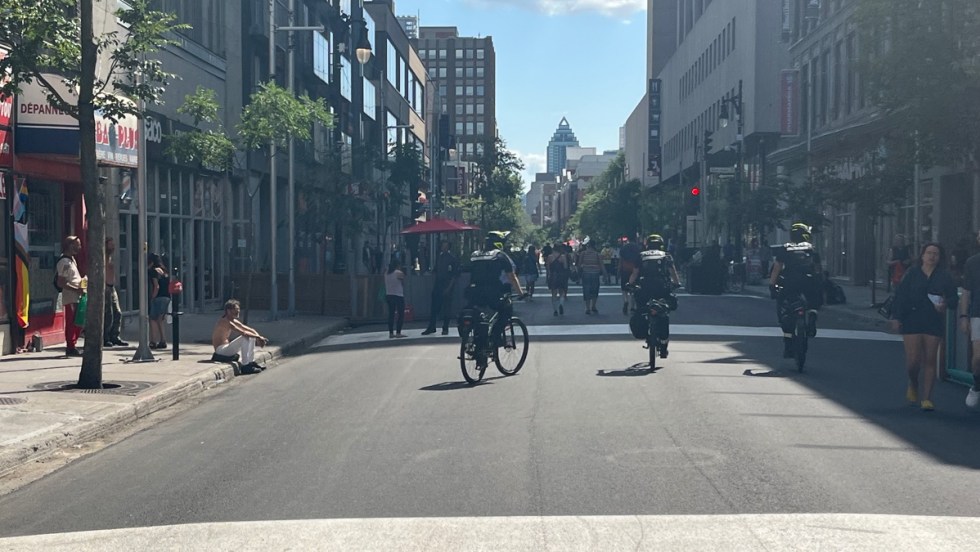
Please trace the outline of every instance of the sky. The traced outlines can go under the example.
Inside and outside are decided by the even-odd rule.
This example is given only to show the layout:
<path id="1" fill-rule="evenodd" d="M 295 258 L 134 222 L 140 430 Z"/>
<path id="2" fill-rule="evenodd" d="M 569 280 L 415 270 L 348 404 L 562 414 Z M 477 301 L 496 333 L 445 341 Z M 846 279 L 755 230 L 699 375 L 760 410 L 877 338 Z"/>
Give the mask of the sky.
<path id="1" fill-rule="evenodd" d="M 500 135 L 525 164 L 525 189 L 534 178 L 534 173 L 546 171 L 546 146 L 562 118 L 566 117 L 582 147 L 595 147 L 598 151 L 618 149 L 620 128 L 641 99 L 645 89 L 646 0 L 395 0 L 396 15 L 418 15 L 420 26 L 457 26 L 461 36 L 492 36 L 496 53 L 497 121 Z"/>

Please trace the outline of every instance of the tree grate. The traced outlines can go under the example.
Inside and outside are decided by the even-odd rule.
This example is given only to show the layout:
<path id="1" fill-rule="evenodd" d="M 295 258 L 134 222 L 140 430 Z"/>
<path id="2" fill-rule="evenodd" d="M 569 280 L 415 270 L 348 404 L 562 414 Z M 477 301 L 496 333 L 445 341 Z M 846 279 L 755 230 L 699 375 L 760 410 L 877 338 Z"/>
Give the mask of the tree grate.
<path id="1" fill-rule="evenodd" d="M 0 406 L 8 406 L 22 404 L 26 402 L 26 399 L 21 398 L 9 397 L 0 397 Z"/>
<path id="2" fill-rule="evenodd" d="M 73 381 L 59 381 L 57 382 L 49 382 L 32 385 L 28 388 L 34 390 L 60 392 L 64 391 L 91 394 L 109 394 L 131 396 L 136 396 L 141 392 L 159 384 L 159 382 L 135 381 L 103 382 L 103 389 L 82 389 L 77 387 L 77 382 Z"/>

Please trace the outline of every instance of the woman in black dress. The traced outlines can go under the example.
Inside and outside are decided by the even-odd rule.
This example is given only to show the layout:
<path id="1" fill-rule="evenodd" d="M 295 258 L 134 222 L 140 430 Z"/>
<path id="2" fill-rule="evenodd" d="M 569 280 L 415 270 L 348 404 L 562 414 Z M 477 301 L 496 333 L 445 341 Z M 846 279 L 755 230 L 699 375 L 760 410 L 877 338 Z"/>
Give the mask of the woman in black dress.
<path id="1" fill-rule="evenodd" d="M 895 293 L 891 324 L 892 328 L 901 332 L 903 337 L 909 383 L 906 395 L 907 400 L 914 404 L 921 398 L 920 408 L 925 411 L 932 411 L 931 393 L 936 376 L 938 349 L 944 336 L 945 324 L 945 313 L 948 305 L 956 305 L 957 291 L 952 276 L 945 266 L 945 252 L 938 243 L 927 243 L 922 249 L 917 263 L 906 272 Z M 923 371 L 923 377 L 921 397 L 919 393 L 919 375 Z"/>

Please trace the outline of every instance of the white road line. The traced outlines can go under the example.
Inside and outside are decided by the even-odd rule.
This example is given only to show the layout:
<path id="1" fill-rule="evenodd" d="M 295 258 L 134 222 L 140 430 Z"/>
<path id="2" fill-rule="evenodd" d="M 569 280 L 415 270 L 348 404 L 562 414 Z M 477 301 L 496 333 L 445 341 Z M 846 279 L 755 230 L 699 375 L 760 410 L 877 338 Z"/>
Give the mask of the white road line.
<path id="1" fill-rule="evenodd" d="M 751 337 L 782 337 L 782 331 L 776 327 L 761 327 L 677 324 L 670 327 L 671 337 L 685 336 L 694 337 L 717 337 L 723 339 Z M 529 326 L 529 335 L 542 337 L 563 336 L 609 336 L 631 339 L 630 329 L 627 324 L 584 324 L 580 325 L 541 325 Z M 460 338 L 454 328 L 447 337 L 437 334 L 422 336 L 418 330 L 411 330 L 404 339 L 389 339 L 386 332 L 371 332 L 337 335 L 328 337 L 313 346 L 314 348 L 382 342 L 387 341 L 410 342 L 422 340 L 446 340 L 455 341 Z M 820 329 L 816 340 L 831 339 L 896 342 L 900 342 L 902 337 L 881 332 L 849 330 Z"/>

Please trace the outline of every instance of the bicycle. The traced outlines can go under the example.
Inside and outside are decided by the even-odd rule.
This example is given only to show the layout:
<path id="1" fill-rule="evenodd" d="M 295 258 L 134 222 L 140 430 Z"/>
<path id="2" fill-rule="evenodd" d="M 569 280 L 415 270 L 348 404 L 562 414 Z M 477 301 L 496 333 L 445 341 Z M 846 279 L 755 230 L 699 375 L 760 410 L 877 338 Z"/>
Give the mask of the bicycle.
<path id="1" fill-rule="evenodd" d="M 807 313 L 807 300 L 801 292 L 797 296 L 786 302 L 780 310 L 780 322 L 787 321 L 787 326 L 791 325 L 793 329 L 791 344 L 793 355 L 798 371 L 803 372 L 808 348 L 808 342 L 810 331 Z M 792 317 L 788 321 L 786 317 Z"/>
<path id="2" fill-rule="evenodd" d="M 630 324 L 634 337 L 645 340 L 644 348 L 648 349 L 649 357 L 649 368 L 651 372 L 656 370 L 656 359 L 658 355 L 662 359 L 667 358 L 667 350 L 669 331 L 669 313 L 677 308 L 677 298 L 672 292 L 667 298 L 651 298 L 642 306 L 638 302 L 633 314 L 642 317 L 642 324 L 631 318 Z M 630 292 L 635 296 L 640 287 L 635 283 Z M 672 291 L 678 287 L 671 284 Z"/>
<path id="3" fill-rule="evenodd" d="M 528 351 L 529 337 L 526 325 L 516 316 L 511 316 L 509 320 L 499 324 L 499 330 L 491 337 L 490 330 L 498 325 L 499 312 L 495 311 L 488 317 L 485 310 L 476 307 L 462 310 L 459 321 L 461 340 L 459 359 L 462 373 L 467 383 L 476 384 L 482 380 L 491 357 L 499 372 L 505 376 L 516 375 L 524 365 Z M 509 295 L 504 299 L 509 301 L 514 297 L 520 296 Z"/>

